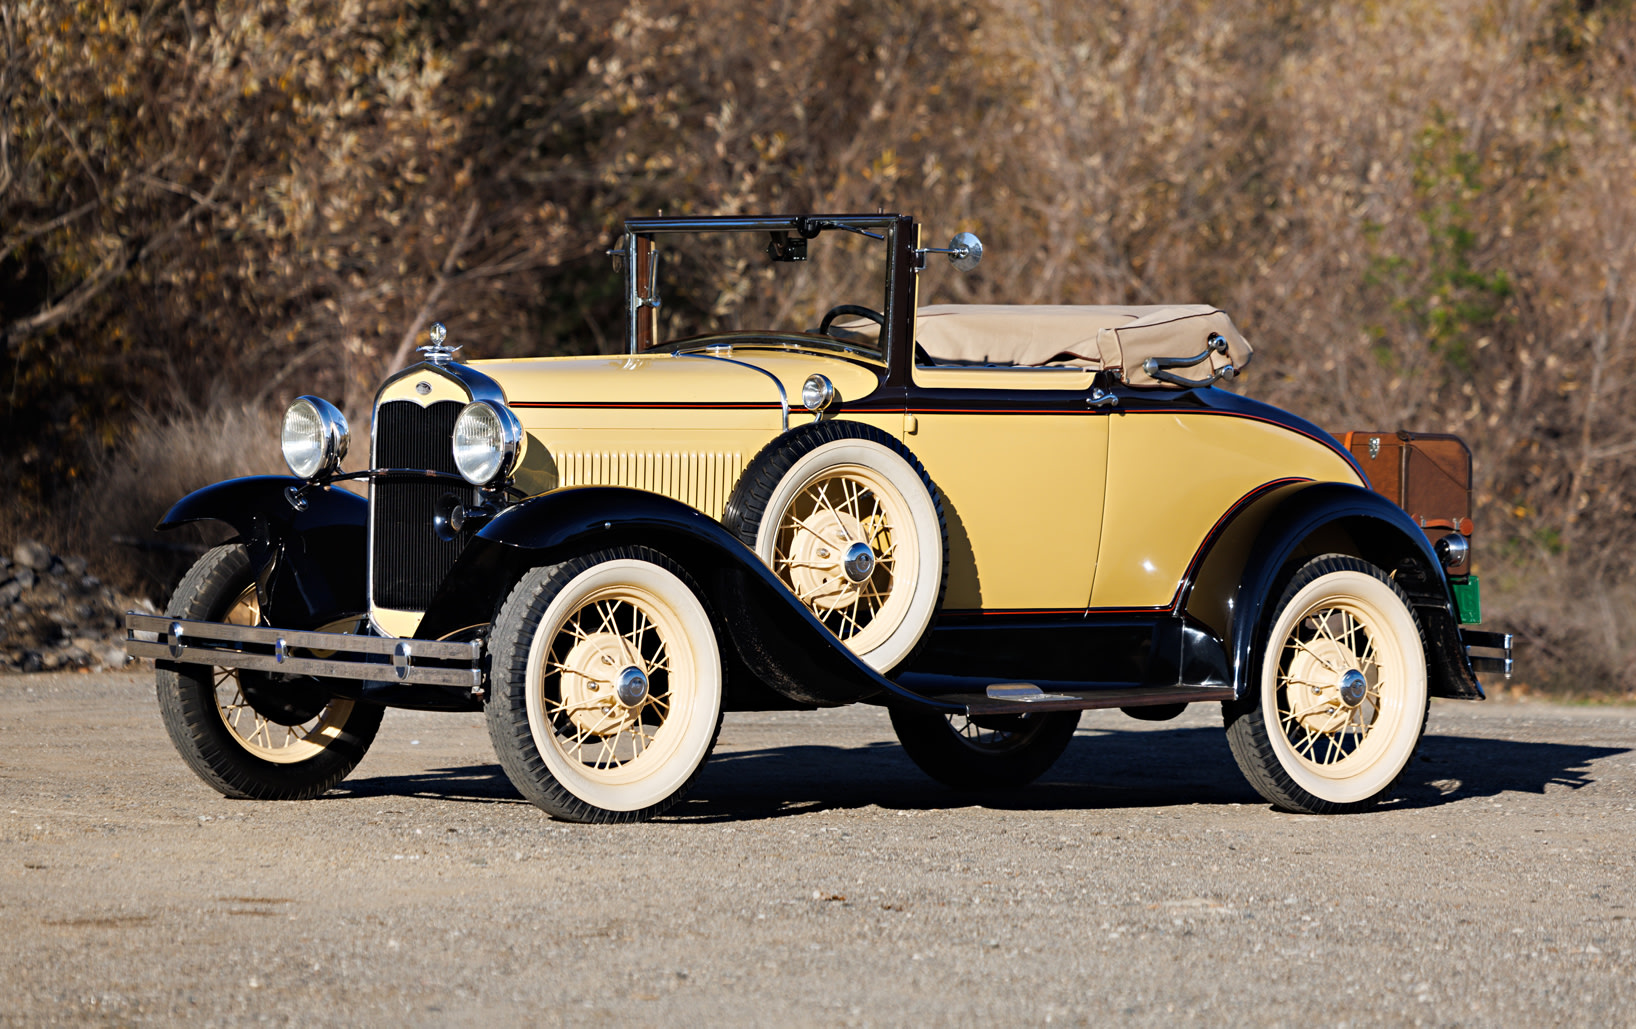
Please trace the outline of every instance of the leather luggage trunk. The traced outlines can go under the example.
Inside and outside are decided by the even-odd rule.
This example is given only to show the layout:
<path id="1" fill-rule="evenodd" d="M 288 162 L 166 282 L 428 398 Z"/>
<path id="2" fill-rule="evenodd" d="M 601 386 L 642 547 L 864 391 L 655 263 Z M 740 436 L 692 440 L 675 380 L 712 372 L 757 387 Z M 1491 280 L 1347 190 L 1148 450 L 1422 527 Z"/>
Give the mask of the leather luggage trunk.
<path id="1" fill-rule="evenodd" d="M 1448 434 L 1353 431 L 1341 435 L 1341 441 L 1362 466 L 1374 490 L 1390 498 L 1414 518 L 1433 542 L 1450 532 L 1472 535 L 1472 466 L 1470 449 L 1460 437 Z M 1448 569 L 1450 575 L 1468 575 L 1470 562 Z"/>

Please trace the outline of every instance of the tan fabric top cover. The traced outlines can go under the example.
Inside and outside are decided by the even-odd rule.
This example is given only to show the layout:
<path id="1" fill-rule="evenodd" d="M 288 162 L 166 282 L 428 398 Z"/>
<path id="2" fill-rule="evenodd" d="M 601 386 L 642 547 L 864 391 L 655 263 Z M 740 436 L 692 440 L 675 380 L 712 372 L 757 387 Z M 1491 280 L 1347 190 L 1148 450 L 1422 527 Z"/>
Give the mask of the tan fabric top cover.
<path id="1" fill-rule="evenodd" d="M 1131 385 L 1166 385 L 1142 372 L 1142 362 L 1150 357 L 1192 357 L 1203 352 L 1210 333 L 1219 333 L 1229 344 L 1226 354 L 1212 353 L 1206 362 L 1172 371 L 1187 379 L 1202 379 L 1230 364 L 1239 372 L 1250 362 L 1252 349 L 1225 312 L 1207 305 L 1144 306 L 1014 305 L 931 305 L 917 310 L 916 341 L 933 360 L 1025 366 L 1065 363 L 1115 372 Z"/>

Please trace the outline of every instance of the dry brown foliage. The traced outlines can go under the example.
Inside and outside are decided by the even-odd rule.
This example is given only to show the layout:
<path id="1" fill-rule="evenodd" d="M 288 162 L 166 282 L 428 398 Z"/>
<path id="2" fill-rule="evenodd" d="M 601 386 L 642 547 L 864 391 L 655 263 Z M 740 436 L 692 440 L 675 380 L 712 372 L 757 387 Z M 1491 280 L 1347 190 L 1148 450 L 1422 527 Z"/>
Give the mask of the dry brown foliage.
<path id="1" fill-rule="evenodd" d="M 175 448 L 216 412 L 277 409 L 295 392 L 324 391 L 360 418 L 374 386 L 434 316 L 478 356 L 612 348 L 617 284 L 602 256 L 621 217 L 632 213 L 897 209 L 921 215 L 934 242 L 967 227 L 983 234 L 990 259 L 925 301 L 1092 302 L 1211 301 L 1230 308 L 1259 351 L 1241 388 L 1333 427 L 1461 432 L 1474 444 L 1480 483 L 1479 555 L 1491 613 L 1533 643 L 1528 682 L 1589 693 L 1636 692 L 1636 559 L 1628 542 L 1636 505 L 1636 411 L 1627 398 L 1636 364 L 1636 9 L 1630 0 L 1402 0 L 1365 4 L 1179 0 L 1139 3 L 987 1 L 554 3 L 246 3 L 222 7 L 57 1 L 0 7 L 0 308 L 7 388 L 5 488 L 25 510 L 60 510 L 96 469 L 165 461 L 159 422 L 133 423 L 133 410 L 176 412 Z M 119 471 L 136 521 L 168 503 L 155 476 Z"/>

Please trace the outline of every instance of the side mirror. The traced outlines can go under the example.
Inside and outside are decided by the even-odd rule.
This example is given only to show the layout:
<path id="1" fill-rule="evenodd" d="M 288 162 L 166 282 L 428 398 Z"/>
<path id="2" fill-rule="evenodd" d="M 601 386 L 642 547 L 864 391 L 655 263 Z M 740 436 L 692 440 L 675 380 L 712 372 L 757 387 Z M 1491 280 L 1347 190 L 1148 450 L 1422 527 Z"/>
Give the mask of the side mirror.
<path id="1" fill-rule="evenodd" d="M 943 253 L 949 255 L 950 262 L 958 271 L 967 272 L 977 267 L 983 255 L 983 245 L 978 236 L 970 232 L 960 232 L 951 239 L 947 248 L 921 248 L 916 251 L 918 259 L 917 265 L 919 269 L 925 267 L 925 254 L 930 253 Z"/>
<path id="2" fill-rule="evenodd" d="M 983 245 L 978 236 L 970 232 L 960 232 L 950 240 L 948 251 L 951 263 L 958 271 L 967 272 L 977 267 L 983 257 Z"/>

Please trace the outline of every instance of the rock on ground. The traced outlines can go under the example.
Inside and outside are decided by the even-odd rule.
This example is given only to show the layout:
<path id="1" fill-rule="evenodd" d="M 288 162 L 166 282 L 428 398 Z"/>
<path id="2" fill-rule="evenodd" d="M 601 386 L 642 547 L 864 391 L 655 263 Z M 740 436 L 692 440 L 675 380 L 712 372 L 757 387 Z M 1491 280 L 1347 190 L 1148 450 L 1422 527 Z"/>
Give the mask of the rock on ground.
<path id="1" fill-rule="evenodd" d="M 0 672 L 35 672 L 77 668 L 102 669 L 124 667 L 127 657 L 123 648 L 122 615 L 129 609 L 154 610 L 148 601 L 127 597 L 88 573 L 85 558 L 58 556 L 36 540 L 23 540 L 8 555 L 0 554 Z"/>

